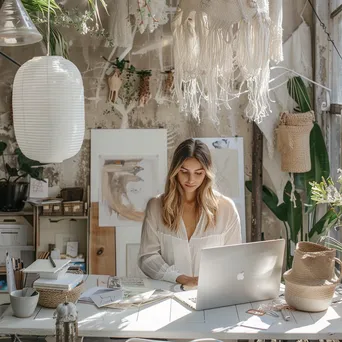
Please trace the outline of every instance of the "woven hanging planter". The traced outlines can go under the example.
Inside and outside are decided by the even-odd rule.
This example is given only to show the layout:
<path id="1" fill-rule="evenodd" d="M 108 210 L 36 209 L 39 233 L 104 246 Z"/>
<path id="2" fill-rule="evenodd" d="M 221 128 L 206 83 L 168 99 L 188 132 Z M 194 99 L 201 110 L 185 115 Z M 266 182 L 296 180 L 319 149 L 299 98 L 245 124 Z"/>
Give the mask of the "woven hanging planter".
<path id="1" fill-rule="evenodd" d="M 311 170 L 310 145 L 310 132 L 313 127 L 314 113 L 312 111 L 304 113 L 289 113 L 285 112 L 280 114 L 280 122 L 276 130 L 277 138 L 277 146 L 281 156 L 281 168 L 283 172 L 300 173 L 306 172 Z"/>

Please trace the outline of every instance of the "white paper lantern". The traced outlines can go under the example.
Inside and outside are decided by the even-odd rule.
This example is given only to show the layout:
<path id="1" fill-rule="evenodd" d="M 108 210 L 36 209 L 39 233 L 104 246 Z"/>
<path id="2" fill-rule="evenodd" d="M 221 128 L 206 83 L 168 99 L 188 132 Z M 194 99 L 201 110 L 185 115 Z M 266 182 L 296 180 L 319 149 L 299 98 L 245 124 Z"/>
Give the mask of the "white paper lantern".
<path id="1" fill-rule="evenodd" d="M 45 163 L 58 163 L 75 155 L 79 152 L 83 142 L 85 127 L 84 102 L 84 91 L 82 77 L 76 66 L 70 61 L 59 56 L 44 56 L 33 58 L 20 67 L 15 77 L 13 87 L 13 117 L 16 139 L 20 148 L 26 157 Z"/>

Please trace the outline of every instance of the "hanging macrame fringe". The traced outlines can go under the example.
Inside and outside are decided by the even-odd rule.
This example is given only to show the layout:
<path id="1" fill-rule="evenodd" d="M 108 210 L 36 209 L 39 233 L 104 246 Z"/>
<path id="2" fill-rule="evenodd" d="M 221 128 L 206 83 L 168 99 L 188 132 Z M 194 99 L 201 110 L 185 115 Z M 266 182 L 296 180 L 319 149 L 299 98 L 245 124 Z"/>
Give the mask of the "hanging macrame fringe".
<path id="1" fill-rule="evenodd" d="M 276 34 L 278 40 L 282 30 L 272 24 L 267 12 L 258 12 L 249 20 L 243 19 L 237 22 L 226 22 L 221 19 L 214 19 L 202 12 L 190 12 L 189 18 L 183 18 L 181 9 L 176 14 L 172 23 L 174 43 L 175 87 L 181 110 L 188 113 L 199 120 L 200 107 L 202 103 L 206 103 L 209 116 L 214 122 L 218 122 L 217 111 L 222 106 L 230 109 L 229 102 L 233 99 L 239 97 L 244 89 L 248 90 L 248 104 L 246 110 L 246 114 L 249 119 L 259 122 L 270 113 L 269 100 L 269 87 L 270 71 L 269 67 L 270 55 L 278 60 L 282 60 L 282 46 L 281 42 L 273 40 L 272 31 Z"/>

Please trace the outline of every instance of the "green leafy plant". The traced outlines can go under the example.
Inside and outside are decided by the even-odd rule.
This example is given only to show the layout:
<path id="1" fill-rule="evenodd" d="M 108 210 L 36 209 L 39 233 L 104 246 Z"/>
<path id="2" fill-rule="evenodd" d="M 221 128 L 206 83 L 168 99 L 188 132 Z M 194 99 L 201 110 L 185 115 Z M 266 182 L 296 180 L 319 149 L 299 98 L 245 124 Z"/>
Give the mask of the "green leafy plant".
<path id="1" fill-rule="evenodd" d="M 39 180 L 44 181 L 43 174 L 43 168 L 41 163 L 37 161 L 32 160 L 28 158 L 23 154 L 19 148 L 15 148 L 15 154 L 17 158 L 17 167 L 13 167 L 6 163 L 5 160 L 4 153 L 7 147 L 6 143 L 0 140 L 0 156 L 2 160 L 5 177 L 0 179 L 0 182 L 4 182 L 8 183 L 13 182 L 13 183 L 17 182 L 21 179 L 25 178 L 28 176 L 35 179 Z"/>
<path id="2" fill-rule="evenodd" d="M 87 0 L 88 10 L 82 12 L 76 8 L 67 11 L 63 6 L 58 4 L 55 0 L 50 0 L 50 23 L 51 33 L 49 38 L 47 35 L 47 24 L 48 18 L 49 0 L 22 0 L 24 7 L 42 35 L 45 45 L 49 39 L 51 55 L 61 55 L 68 59 L 68 44 L 65 39 L 59 28 L 64 26 L 68 28 L 72 26 L 79 32 L 83 34 L 90 32 L 94 34 L 96 33 L 106 37 L 106 35 L 101 25 L 100 13 L 99 8 L 99 2 L 108 15 L 107 6 L 105 0 Z"/>
<path id="3" fill-rule="evenodd" d="M 285 187 L 283 194 L 283 203 L 278 205 L 279 201 L 278 197 L 272 190 L 263 185 L 262 194 L 263 202 L 284 225 L 287 244 L 287 268 L 290 268 L 292 264 L 291 244 L 295 245 L 300 240 L 304 240 L 311 239 L 324 233 L 325 230 L 335 225 L 337 221 L 336 213 L 330 209 L 326 212 L 324 216 L 316 222 L 316 214 L 318 202 L 312 198 L 313 184 L 329 177 L 330 173 L 330 166 L 328 154 L 323 135 L 321 129 L 315 121 L 313 127 L 310 133 L 310 146 L 311 170 L 307 172 L 294 174 L 294 182 L 295 188 L 293 192 L 295 200 L 291 200 L 292 185 L 289 181 Z M 304 113 L 311 110 L 310 102 L 310 98 L 304 83 L 300 77 L 293 77 L 288 82 L 287 87 L 290 95 L 297 104 L 295 111 Z M 304 232 L 304 222 L 305 214 L 308 219 L 309 224 L 308 237 Z M 246 181 L 246 188 L 252 192 L 252 181 Z"/>
<path id="4" fill-rule="evenodd" d="M 287 268 L 290 268 L 292 264 L 292 257 L 290 252 L 291 248 L 291 242 L 295 245 L 298 241 L 298 235 L 302 228 L 303 219 L 302 202 L 299 195 L 297 191 L 295 191 L 295 203 L 291 201 L 291 196 L 292 186 L 289 181 L 284 188 L 283 197 L 283 202 L 278 206 L 279 200 L 276 194 L 270 189 L 267 186 L 263 185 L 262 192 L 262 199 L 265 204 L 278 219 L 283 222 L 287 249 L 286 264 Z M 252 191 L 252 181 L 246 181 L 245 183 L 246 187 L 249 191 Z"/>

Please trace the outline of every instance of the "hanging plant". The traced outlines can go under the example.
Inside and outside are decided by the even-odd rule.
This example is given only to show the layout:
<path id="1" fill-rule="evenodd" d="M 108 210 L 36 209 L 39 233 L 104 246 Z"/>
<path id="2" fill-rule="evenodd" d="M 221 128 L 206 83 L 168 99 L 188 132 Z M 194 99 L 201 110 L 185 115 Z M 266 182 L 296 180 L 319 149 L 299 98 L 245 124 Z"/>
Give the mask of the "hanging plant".
<path id="1" fill-rule="evenodd" d="M 151 98 L 150 86 L 150 82 L 151 74 L 152 76 L 151 70 L 143 70 L 136 73 L 140 76 L 139 92 L 139 96 L 138 94 L 139 100 L 139 107 L 144 107 L 148 102 Z"/>
<path id="2" fill-rule="evenodd" d="M 68 59 L 68 44 L 63 35 L 59 30 L 59 27 L 74 27 L 79 32 L 83 34 L 91 33 L 106 36 L 102 27 L 100 18 L 98 0 L 87 0 L 88 10 L 82 12 L 76 8 L 69 11 L 59 4 L 54 0 L 22 0 L 24 7 L 34 23 L 36 24 L 37 28 L 43 36 L 44 43 L 47 44 L 47 27 L 49 4 L 50 1 L 50 22 L 51 34 L 49 39 L 50 41 L 50 49 L 51 55 L 60 55 Z M 108 14 L 106 2 L 103 0 L 99 0 L 99 2 Z"/>

